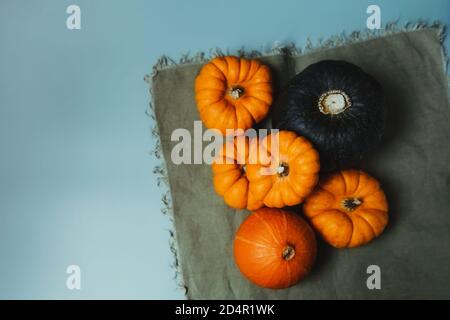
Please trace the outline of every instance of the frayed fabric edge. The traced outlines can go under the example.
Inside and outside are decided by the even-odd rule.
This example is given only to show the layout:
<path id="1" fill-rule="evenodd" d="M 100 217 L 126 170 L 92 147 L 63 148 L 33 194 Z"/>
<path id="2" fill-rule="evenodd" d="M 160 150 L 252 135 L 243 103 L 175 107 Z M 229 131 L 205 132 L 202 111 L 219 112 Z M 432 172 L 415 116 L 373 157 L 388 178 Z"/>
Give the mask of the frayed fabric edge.
<path id="1" fill-rule="evenodd" d="M 253 58 L 276 55 L 281 54 L 296 57 L 322 50 L 330 49 L 338 47 L 405 32 L 434 29 L 441 45 L 442 53 L 442 60 L 445 72 L 447 72 L 449 61 L 447 50 L 443 44 L 447 34 L 446 26 L 442 23 L 437 21 L 431 23 L 424 21 L 418 21 L 414 23 L 408 22 L 400 26 L 397 20 L 386 24 L 383 29 L 375 30 L 352 31 L 349 35 L 344 32 L 324 39 L 320 39 L 314 44 L 309 37 L 302 49 L 293 43 L 285 43 L 276 42 L 269 48 L 262 48 L 259 50 L 247 50 L 243 48 L 235 52 L 225 51 L 218 48 L 212 49 L 207 53 L 203 52 L 199 52 L 195 54 L 184 54 L 177 60 L 173 59 L 166 55 L 162 55 L 153 66 L 152 72 L 144 77 L 144 81 L 149 84 L 150 101 L 146 114 L 152 120 L 153 124 L 151 131 L 154 142 L 154 146 L 150 153 L 152 155 L 159 160 L 159 164 L 154 167 L 153 171 L 157 180 L 157 184 L 163 191 L 161 198 L 162 204 L 161 213 L 168 217 L 173 227 L 169 231 L 169 246 L 174 258 L 171 265 L 175 272 L 174 279 L 179 289 L 183 290 L 186 297 L 188 297 L 188 288 L 184 282 L 178 248 L 177 238 L 174 226 L 174 218 L 168 173 L 162 150 L 158 126 L 156 118 L 152 85 L 152 79 L 162 70 L 180 65 L 184 65 L 204 63 L 215 57 L 227 55 L 236 55 L 240 57 Z M 448 85 L 448 93 L 450 99 L 450 77 L 447 75 Z"/>
<path id="2" fill-rule="evenodd" d="M 213 58 L 228 55 L 234 55 L 247 58 L 254 58 L 282 54 L 296 57 L 322 50 L 329 49 L 352 44 L 378 38 L 405 32 L 434 29 L 441 45 L 443 53 L 442 55 L 445 72 L 447 71 L 448 63 L 448 56 L 445 48 L 443 45 L 447 32 L 445 24 L 437 21 L 431 23 L 424 21 L 408 22 L 400 26 L 398 22 L 394 21 L 386 24 L 382 29 L 372 30 L 354 31 L 348 34 L 344 32 L 328 37 L 325 39 L 321 38 L 315 43 L 308 37 L 304 46 L 299 48 L 295 43 L 288 43 L 274 42 L 272 46 L 268 47 L 262 47 L 258 50 L 248 50 L 244 47 L 234 52 L 217 48 L 212 49 L 207 52 L 200 52 L 193 54 L 188 53 L 184 54 L 177 60 L 166 55 L 162 55 L 153 66 L 150 77 L 156 76 L 159 71 L 179 65 L 203 63 L 207 62 Z"/>
<path id="3" fill-rule="evenodd" d="M 184 291 L 184 294 L 187 298 L 188 289 L 183 280 L 176 236 L 174 225 L 174 219 L 172 203 L 172 199 L 169 182 L 168 173 L 162 150 L 162 146 L 160 138 L 159 130 L 156 118 L 156 114 L 154 106 L 153 93 L 150 76 L 145 76 L 143 80 L 149 84 L 150 101 L 147 109 L 145 113 L 152 121 L 151 133 L 154 141 L 153 149 L 150 151 L 150 155 L 154 156 L 159 163 L 154 167 L 152 172 L 156 177 L 157 185 L 162 191 L 161 200 L 162 204 L 161 211 L 163 215 L 167 216 L 171 224 L 171 228 L 168 230 L 169 234 L 169 247 L 173 257 L 170 267 L 174 270 L 174 281 L 176 282 L 177 288 Z"/>

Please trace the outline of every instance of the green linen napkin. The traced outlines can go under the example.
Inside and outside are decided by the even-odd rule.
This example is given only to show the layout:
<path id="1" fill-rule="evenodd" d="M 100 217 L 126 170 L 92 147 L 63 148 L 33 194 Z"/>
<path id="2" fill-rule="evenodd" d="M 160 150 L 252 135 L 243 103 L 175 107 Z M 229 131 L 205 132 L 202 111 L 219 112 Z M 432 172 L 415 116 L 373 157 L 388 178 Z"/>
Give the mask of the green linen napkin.
<path id="1" fill-rule="evenodd" d="M 333 299 L 450 298 L 450 164 L 450 112 L 440 30 L 435 27 L 425 27 L 415 30 L 396 32 L 362 41 L 357 41 L 302 54 L 291 48 L 278 50 L 276 54 L 258 57 L 273 70 L 277 90 L 289 79 L 309 65 L 323 59 L 343 59 L 358 65 L 379 80 L 386 90 L 390 110 L 386 134 L 383 143 L 363 164 L 362 168 L 380 180 L 389 200 L 390 208 L 390 222 L 382 236 L 366 246 L 355 249 L 336 250 L 319 240 L 318 257 L 312 273 L 300 283 L 288 289 L 274 290 L 260 288 L 247 281 L 240 273 L 233 260 L 232 245 L 235 232 L 249 212 L 228 208 L 213 189 L 211 167 L 206 164 L 176 165 L 171 160 L 171 151 L 176 142 L 170 141 L 174 129 L 185 128 L 193 135 L 194 121 L 199 119 L 194 97 L 194 80 L 203 63 L 186 63 L 156 68 L 150 82 L 162 154 L 165 160 L 165 168 L 158 169 L 169 179 L 170 196 L 164 199 L 174 223 L 177 261 L 188 298 L 195 299 Z M 366 284 L 368 276 L 367 269 L 371 264 L 381 267 L 381 290 L 369 290 Z"/>

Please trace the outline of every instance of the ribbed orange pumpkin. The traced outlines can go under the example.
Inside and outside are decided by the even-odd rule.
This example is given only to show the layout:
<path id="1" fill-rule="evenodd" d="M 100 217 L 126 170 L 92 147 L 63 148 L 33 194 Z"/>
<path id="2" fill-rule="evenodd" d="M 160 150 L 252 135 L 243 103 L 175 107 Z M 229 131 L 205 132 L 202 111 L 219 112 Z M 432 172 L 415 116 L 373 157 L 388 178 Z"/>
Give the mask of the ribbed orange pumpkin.
<path id="1" fill-rule="evenodd" d="M 233 138 L 233 141 L 228 141 L 218 153 L 212 165 L 214 187 L 216 192 L 223 197 L 226 204 L 232 208 L 241 209 L 255 210 L 264 206 L 262 200 L 257 200 L 249 190 L 249 182 L 246 175 L 246 170 L 249 160 L 249 152 L 256 152 L 257 144 L 257 139 L 255 138 L 250 141 L 248 137 L 244 136 Z"/>
<path id="2" fill-rule="evenodd" d="M 272 101 L 272 81 L 269 67 L 254 59 L 251 60 L 232 56 L 224 56 L 215 58 L 203 66 L 198 75 L 195 81 L 195 96 L 200 117 L 206 127 L 213 129 L 218 129 L 224 136 L 226 133 L 226 129 L 241 129 L 245 130 L 251 128 L 254 124 L 259 122 L 268 114 Z"/>
<path id="3" fill-rule="evenodd" d="M 259 162 L 247 165 L 247 177 L 250 183 L 249 190 L 258 201 L 262 201 L 265 206 L 279 208 L 296 205 L 303 202 L 304 198 L 312 192 L 318 180 L 318 174 L 320 167 L 319 157 L 318 153 L 307 139 L 289 131 L 280 131 L 272 135 L 268 135 L 262 141 L 257 158 Z M 277 146 L 272 145 L 272 136 L 274 141 L 278 141 Z M 270 157 L 271 159 L 270 164 L 264 161 Z"/>
<path id="4" fill-rule="evenodd" d="M 388 222 L 388 204 L 384 193 L 377 180 L 373 178 L 363 171 L 353 170 L 346 170 L 334 174 L 320 181 L 317 189 L 307 198 L 303 207 L 304 214 L 308 217 L 313 227 L 320 233 L 324 240 L 333 246 L 338 248 L 349 247 L 357 247 L 366 244 L 381 234 Z"/>
<path id="5" fill-rule="evenodd" d="M 285 210 L 269 208 L 262 208 L 252 213 L 241 225 L 236 234 L 234 242 L 234 255 L 236 264 L 245 277 L 257 285 L 262 287 L 276 289 L 286 288 L 295 284 L 306 276 L 312 268 L 317 252 L 315 235 L 309 225 L 299 216 L 294 213 Z"/>

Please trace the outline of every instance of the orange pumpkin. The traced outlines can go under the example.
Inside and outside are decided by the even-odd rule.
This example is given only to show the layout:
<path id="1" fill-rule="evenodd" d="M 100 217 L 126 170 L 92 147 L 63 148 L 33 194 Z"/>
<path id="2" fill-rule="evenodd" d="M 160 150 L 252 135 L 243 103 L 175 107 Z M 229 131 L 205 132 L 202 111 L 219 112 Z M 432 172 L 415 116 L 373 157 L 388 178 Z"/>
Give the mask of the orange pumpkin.
<path id="1" fill-rule="evenodd" d="M 279 208 L 296 205 L 303 202 L 304 198 L 312 192 L 318 180 L 318 174 L 320 167 L 319 157 L 318 153 L 307 139 L 289 131 L 281 131 L 267 136 L 262 140 L 257 159 L 257 163 L 247 165 L 247 177 L 250 183 L 249 191 L 254 196 L 256 200 L 261 201 L 265 206 Z M 271 159 L 268 163 L 267 159 Z"/>
<path id="2" fill-rule="evenodd" d="M 215 58 L 203 66 L 195 80 L 195 96 L 200 117 L 206 127 L 218 129 L 224 136 L 226 133 L 226 129 L 241 129 L 245 130 L 251 128 L 254 124 L 259 122 L 268 114 L 272 101 L 272 81 L 269 67 L 254 59 L 249 60 L 232 56 L 224 56 Z"/>
<path id="3" fill-rule="evenodd" d="M 246 169 L 249 162 L 249 155 L 250 151 L 257 147 L 257 139 L 252 139 L 252 143 L 247 136 L 241 136 L 233 139 L 233 141 L 228 141 L 218 153 L 212 165 L 214 187 L 216 192 L 223 197 L 226 204 L 232 208 L 254 210 L 261 208 L 264 202 L 256 199 L 249 190 L 249 182 L 246 175 Z"/>
<path id="4" fill-rule="evenodd" d="M 249 215 L 237 231 L 234 241 L 234 255 L 236 264 L 245 277 L 257 285 L 262 287 L 276 289 L 286 288 L 295 284 L 306 276 L 312 268 L 315 260 L 317 250 L 314 232 L 306 222 L 300 216 L 285 210 L 269 208 L 262 208 Z"/>
<path id="5" fill-rule="evenodd" d="M 312 225 L 321 235 L 323 239 L 333 246 L 338 248 L 349 247 L 357 247 L 365 244 L 369 242 L 380 235 L 388 223 L 388 204 L 384 193 L 377 180 L 373 178 L 363 171 L 353 170 L 346 170 L 334 174 L 325 179 L 320 182 L 317 189 L 307 198 L 303 207 L 304 214 L 309 218 Z"/>

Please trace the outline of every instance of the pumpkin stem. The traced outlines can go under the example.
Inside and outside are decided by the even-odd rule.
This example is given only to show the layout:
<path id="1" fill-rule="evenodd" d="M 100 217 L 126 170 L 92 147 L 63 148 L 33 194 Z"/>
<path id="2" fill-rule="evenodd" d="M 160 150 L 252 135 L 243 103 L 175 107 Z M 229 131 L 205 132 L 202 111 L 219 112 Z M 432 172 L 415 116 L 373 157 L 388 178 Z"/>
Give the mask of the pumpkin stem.
<path id="1" fill-rule="evenodd" d="M 292 259 L 295 255 L 295 248 L 293 246 L 289 245 L 287 245 L 283 250 L 282 254 L 282 258 L 286 261 L 288 261 Z"/>
<path id="2" fill-rule="evenodd" d="M 247 172 L 247 168 L 245 164 L 241 166 L 243 172 L 246 173 Z"/>
<path id="3" fill-rule="evenodd" d="M 361 200 L 357 198 L 347 198 L 343 200 L 342 199 L 342 204 L 341 204 L 344 210 L 349 211 L 353 211 L 362 204 L 362 200 Z"/>
<path id="4" fill-rule="evenodd" d="M 229 95 L 234 99 L 239 99 L 244 93 L 244 88 L 243 88 L 240 86 L 234 86 L 230 88 Z"/>
<path id="5" fill-rule="evenodd" d="M 350 97 L 344 92 L 340 90 L 331 90 L 324 93 L 319 97 L 318 103 L 318 107 L 321 113 L 326 114 L 335 115 L 341 113 L 347 109 L 352 105 Z"/>
<path id="6" fill-rule="evenodd" d="M 278 167 L 277 168 L 277 174 L 281 177 L 287 176 L 289 173 L 289 168 L 288 164 L 284 163 L 280 163 Z"/>

